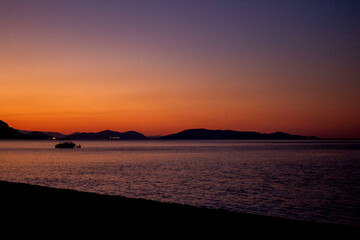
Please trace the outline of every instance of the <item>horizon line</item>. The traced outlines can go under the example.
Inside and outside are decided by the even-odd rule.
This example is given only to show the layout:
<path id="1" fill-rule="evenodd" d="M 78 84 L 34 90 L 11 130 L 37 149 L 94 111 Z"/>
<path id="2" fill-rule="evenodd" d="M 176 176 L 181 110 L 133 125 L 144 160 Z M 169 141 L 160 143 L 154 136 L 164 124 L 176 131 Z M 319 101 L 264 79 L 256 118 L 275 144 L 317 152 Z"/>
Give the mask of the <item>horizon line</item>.
<path id="1" fill-rule="evenodd" d="M 186 128 L 188 129 L 181 130 L 177 132 L 163 135 L 156 134 L 154 135 L 146 135 L 138 131 L 134 130 L 121 131 L 107 129 L 96 132 L 90 132 L 92 131 L 87 132 L 81 131 L 83 132 L 76 131 L 69 134 L 65 134 L 60 132 L 52 131 L 40 131 L 36 130 L 32 131 L 33 130 L 29 130 L 15 129 L 19 131 L 34 132 L 38 132 L 47 133 L 45 132 L 52 133 L 58 133 L 65 136 L 65 137 L 76 133 L 98 133 L 108 131 L 116 132 L 121 133 L 132 132 L 136 132 L 141 134 L 148 138 L 153 139 L 155 139 L 166 136 L 179 133 L 188 130 L 200 130 L 200 129 L 212 131 L 225 131 L 246 132 L 253 132 L 263 134 L 284 133 L 292 135 L 294 135 L 306 137 L 315 137 L 320 138 L 316 140 L 360 140 L 360 137 L 350 138 L 344 138 L 346 137 L 338 138 L 327 138 L 319 137 L 315 135 L 301 135 L 280 131 L 276 131 L 267 133 L 256 131 L 243 130 L 223 129 L 217 129 L 197 128 Z M 95 140 L 93 139 L 81 139 L 84 140 Z M 100 139 L 95 139 L 98 140 L 102 140 Z M 177 139 L 172 139 L 175 140 Z M 282 139 L 277 139 L 280 140 Z"/>

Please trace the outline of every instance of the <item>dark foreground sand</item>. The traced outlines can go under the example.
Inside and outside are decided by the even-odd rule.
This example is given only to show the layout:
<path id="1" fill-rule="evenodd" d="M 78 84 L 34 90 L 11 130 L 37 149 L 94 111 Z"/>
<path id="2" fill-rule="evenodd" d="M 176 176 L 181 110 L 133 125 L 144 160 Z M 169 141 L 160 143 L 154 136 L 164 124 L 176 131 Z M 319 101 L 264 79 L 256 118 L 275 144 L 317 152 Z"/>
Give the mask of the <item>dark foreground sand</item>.
<path id="1" fill-rule="evenodd" d="M 38 186 L 0 181 L 1 204 L 2 212 L 1 216 L 3 230 L 9 227 L 16 228 L 15 232 L 24 233 L 24 228 L 28 231 L 51 229 L 51 236 L 72 231 L 90 236 L 94 234 L 116 234 L 136 236 L 151 236 L 166 237 L 170 239 L 181 237 L 219 237 L 223 239 L 236 238 L 250 238 L 245 236 L 282 236 L 291 239 L 301 236 L 339 236 L 343 239 L 355 239 L 359 237 L 360 229 L 356 227 L 300 221 L 231 212 L 232 211 L 200 208 L 185 205 L 164 203 L 140 199 L 132 199 L 119 196 L 111 196 Z"/>

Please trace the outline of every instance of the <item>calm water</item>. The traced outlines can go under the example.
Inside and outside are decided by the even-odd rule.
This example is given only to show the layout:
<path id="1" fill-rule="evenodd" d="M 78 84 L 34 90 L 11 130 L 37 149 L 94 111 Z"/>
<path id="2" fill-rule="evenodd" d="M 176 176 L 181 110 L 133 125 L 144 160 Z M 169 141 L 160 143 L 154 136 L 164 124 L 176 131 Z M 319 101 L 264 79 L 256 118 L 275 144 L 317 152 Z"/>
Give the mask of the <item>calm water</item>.
<path id="1" fill-rule="evenodd" d="M 55 149 L 53 141 L 0 141 L 0 180 L 19 182 L 107 194 L 149 199 L 167 202 L 173 202 L 213 208 L 224 208 L 236 211 L 289 218 L 360 226 L 360 141 L 181 141 L 79 141 L 75 142 L 82 145 L 82 149 Z"/>

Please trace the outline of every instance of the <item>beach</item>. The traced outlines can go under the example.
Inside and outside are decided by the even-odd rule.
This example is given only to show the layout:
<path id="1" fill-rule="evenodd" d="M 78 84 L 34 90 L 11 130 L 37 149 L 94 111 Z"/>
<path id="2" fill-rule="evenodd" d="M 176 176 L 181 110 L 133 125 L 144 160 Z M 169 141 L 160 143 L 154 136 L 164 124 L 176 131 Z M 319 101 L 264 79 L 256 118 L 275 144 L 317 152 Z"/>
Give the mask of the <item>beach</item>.
<path id="1" fill-rule="evenodd" d="M 302 235 L 318 234 L 322 236 L 338 234 L 342 236 L 358 236 L 359 228 L 350 226 L 310 222 L 256 215 L 233 212 L 227 210 L 202 208 L 179 204 L 167 203 L 145 200 L 83 192 L 10 182 L 0 181 L 0 188 L 3 208 L 7 210 L 3 213 L 3 218 L 10 222 L 15 221 L 19 224 L 51 227 L 65 230 L 72 226 L 86 226 L 93 231 L 104 229 L 127 231 L 131 229 L 138 229 L 141 234 L 145 228 L 147 233 L 164 233 L 164 231 L 176 231 L 180 234 L 191 233 L 197 233 L 211 236 L 212 234 L 223 235 L 250 233 L 255 235 L 260 234 L 284 234 L 290 232 Z"/>

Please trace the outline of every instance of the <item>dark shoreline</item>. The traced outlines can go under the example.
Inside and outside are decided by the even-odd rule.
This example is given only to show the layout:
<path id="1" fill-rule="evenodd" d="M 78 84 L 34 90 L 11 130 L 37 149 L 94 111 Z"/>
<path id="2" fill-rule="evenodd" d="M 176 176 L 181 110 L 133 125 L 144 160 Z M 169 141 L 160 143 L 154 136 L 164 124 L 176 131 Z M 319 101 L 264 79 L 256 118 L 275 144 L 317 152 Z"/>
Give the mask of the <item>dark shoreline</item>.
<path id="1" fill-rule="evenodd" d="M 38 223 L 45 225 L 52 223 L 61 223 L 65 218 L 67 223 L 71 225 L 80 223 L 100 229 L 118 226 L 122 226 L 127 229 L 135 226 L 155 230 L 161 228 L 179 231 L 183 234 L 192 231 L 205 233 L 209 235 L 216 234 L 244 233 L 261 234 L 266 232 L 280 234 L 290 231 L 297 234 L 308 235 L 320 234 L 318 236 L 338 234 L 343 235 L 352 234 L 359 235 L 360 228 L 351 226 L 301 221 L 249 214 L 238 213 L 220 209 L 209 209 L 171 203 L 163 203 L 141 199 L 134 199 L 118 196 L 112 196 L 93 193 L 80 192 L 73 190 L 60 189 L 20 183 L 15 183 L 0 181 L 1 204 L 7 212 L 3 219 L 20 219 L 26 222 L 38 218 Z"/>

